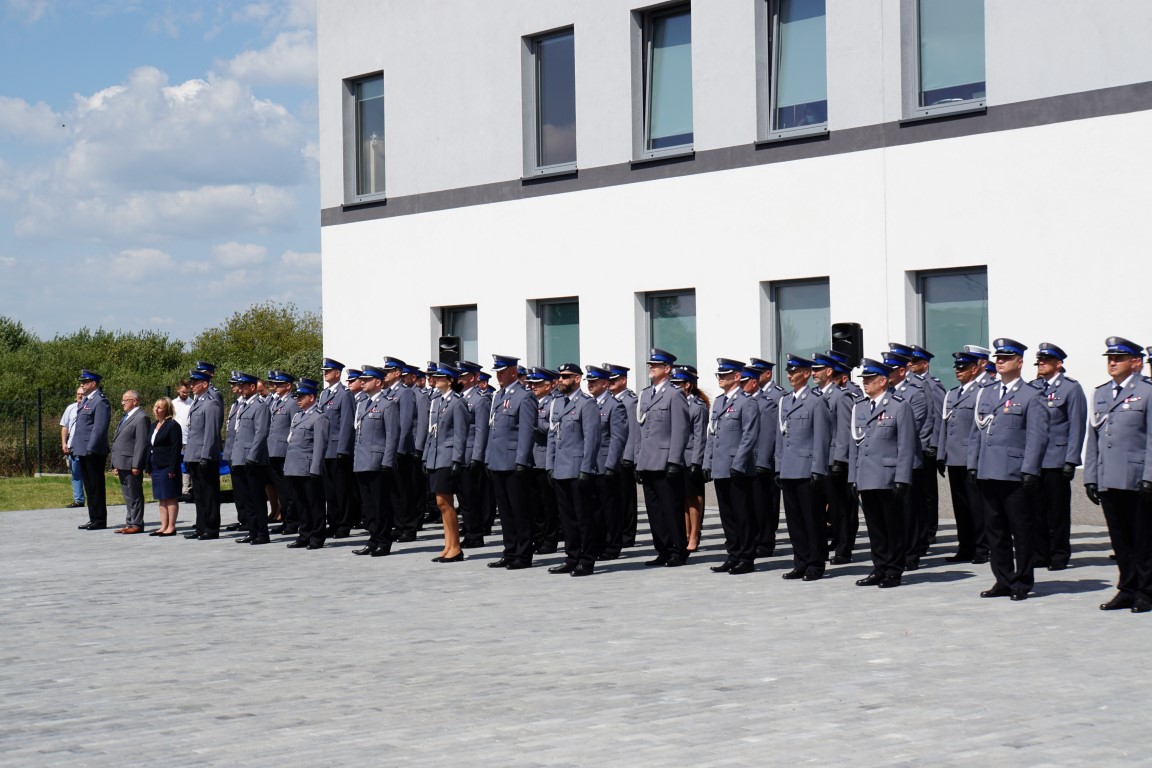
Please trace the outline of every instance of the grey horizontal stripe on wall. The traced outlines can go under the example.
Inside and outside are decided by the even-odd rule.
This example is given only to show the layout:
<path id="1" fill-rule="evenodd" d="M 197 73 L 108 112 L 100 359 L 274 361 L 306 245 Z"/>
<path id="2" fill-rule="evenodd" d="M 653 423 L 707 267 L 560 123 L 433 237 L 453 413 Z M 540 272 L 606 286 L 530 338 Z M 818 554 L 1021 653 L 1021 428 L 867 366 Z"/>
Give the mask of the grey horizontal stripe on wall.
<path id="1" fill-rule="evenodd" d="M 378 203 L 334 207 L 320 210 L 322 227 L 529 198 L 811 158 L 976 135 L 1140 111 L 1152 110 L 1152 82 L 1146 82 L 988 107 L 984 112 L 958 114 L 911 122 L 894 122 L 834 131 L 827 134 L 784 142 L 740 145 L 659 160 L 587 168 L 565 175 L 494 183 L 390 198 Z"/>

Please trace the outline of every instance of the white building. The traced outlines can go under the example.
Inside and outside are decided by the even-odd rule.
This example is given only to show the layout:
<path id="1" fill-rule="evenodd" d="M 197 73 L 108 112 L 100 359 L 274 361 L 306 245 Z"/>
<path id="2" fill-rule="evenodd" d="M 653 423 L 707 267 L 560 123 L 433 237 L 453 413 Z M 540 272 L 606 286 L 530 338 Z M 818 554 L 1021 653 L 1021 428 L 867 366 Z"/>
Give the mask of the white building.
<path id="1" fill-rule="evenodd" d="M 858 321 L 870 356 L 894 340 L 923 343 L 940 356 L 934 369 L 948 383 L 949 352 L 1004 334 L 1035 346 L 1054 341 L 1070 353 L 1069 370 L 1090 384 L 1103 380 L 1102 339 L 1116 333 L 1152 345 L 1152 324 L 1145 309 L 1152 196 L 1152 1 L 1136 0 L 701 0 L 647 6 L 633 0 L 345 0 L 319 3 L 319 90 L 325 353 L 354 364 L 393 354 L 417 363 L 436 357 L 440 335 L 462 335 L 465 356 L 486 364 L 490 353 L 519 354 L 529 364 L 621 362 L 641 366 L 648 346 L 661 346 L 708 371 L 713 357 L 807 353 L 828 348 L 830 322 Z"/>

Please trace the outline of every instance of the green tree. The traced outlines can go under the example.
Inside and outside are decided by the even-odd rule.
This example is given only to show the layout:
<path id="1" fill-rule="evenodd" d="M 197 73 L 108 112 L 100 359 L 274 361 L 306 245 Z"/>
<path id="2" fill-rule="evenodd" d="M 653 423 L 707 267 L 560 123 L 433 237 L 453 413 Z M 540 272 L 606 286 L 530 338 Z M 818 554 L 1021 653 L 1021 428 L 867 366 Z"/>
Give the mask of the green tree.
<path id="1" fill-rule="evenodd" d="M 262 377 L 271 369 L 285 370 L 298 376 L 317 373 L 322 356 L 323 322 L 318 314 L 301 310 L 293 303 L 279 303 L 270 301 L 254 305 L 233 315 L 221 325 L 204 331 L 192 341 L 189 361 L 206 360 L 218 366 L 221 373 L 231 370 L 239 370 Z"/>

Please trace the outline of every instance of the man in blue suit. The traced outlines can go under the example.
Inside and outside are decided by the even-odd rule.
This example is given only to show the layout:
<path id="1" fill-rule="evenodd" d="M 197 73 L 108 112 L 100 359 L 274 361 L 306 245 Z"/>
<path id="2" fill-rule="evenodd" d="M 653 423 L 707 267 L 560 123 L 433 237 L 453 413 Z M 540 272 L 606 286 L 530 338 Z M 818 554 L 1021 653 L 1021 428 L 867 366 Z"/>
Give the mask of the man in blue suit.
<path id="1" fill-rule="evenodd" d="M 531 471 L 536 415 L 536 399 L 518 380 L 518 358 L 504 355 L 493 355 L 493 366 L 500 388 L 493 396 L 489 420 L 488 439 L 484 454 L 495 499 L 500 514 L 503 537 L 503 552 L 501 558 L 486 565 L 492 568 L 521 569 L 530 568 L 533 556 L 533 542 L 531 512 L 526 494 Z"/>
<path id="2" fill-rule="evenodd" d="M 760 372 L 745 367 L 742 361 L 720 357 L 717 361 L 717 381 L 723 392 L 713 401 L 707 432 L 703 468 L 705 479 L 711 478 L 714 482 L 725 539 L 727 558 L 711 570 L 718 573 L 745 574 L 753 571 L 758 539 L 753 501 L 753 480 L 756 464 L 755 451 L 761 426 L 759 402 L 741 386 L 742 381 L 757 382 Z"/>
<path id="3" fill-rule="evenodd" d="M 601 439 L 600 413 L 594 397 L 581 391 L 582 369 L 576 363 L 565 363 L 558 367 L 559 391 L 550 403 L 548 451 L 548 464 L 551 468 L 560 516 L 565 538 L 565 562 L 549 569 L 549 573 L 585 576 L 593 574 L 596 557 L 602 549 L 603 534 L 593 507 L 595 500 L 595 479 Z"/>
<path id="4" fill-rule="evenodd" d="M 670 383 L 668 379 L 677 356 L 662 349 L 652 348 L 647 362 L 651 384 L 641 392 L 637 404 L 636 422 L 640 431 L 636 449 L 636 469 L 643 488 L 646 509 L 657 557 L 644 565 L 674 567 L 683 565 L 688 558 L 685 519 L 685 489 L 684 485 L 685 453 L 690 436 L 689 409 L 685 394 Z"/>
<path id="5" fill-rule="evenodd" d="M 82 369 L 79 379 L 79 387 L 84 393 L 78 405 L 72 447 L 73 455 L 79 458 L 90 521 L 77 527 L 83 530 L 101 530 L 107 527 L 106 487 L 104 481 L 104 471 L 110 448 L 108 437 L 112 407 L 100 387 L 101 375 Z"/>
<path id="6" fill-rule="evenodd" d="M 981 593 L 981 597 L 1010 596 L 1013 601 L 1025 600 L 1034 583 L 1033 560 L 1033 504 L 1038 491 L 1041 463 L 1048 441 L 1049 416 L 1040 389 L 1020 379 L 1026 345 L 1009 338 L 999 338 L 994 343 L 994 354 L 999 381 L 982 388 L 978 394 L 968 452 L 968 470 L 976 473 L 976 483 L 983 498 L 991 566 L 996 582 L 992 588 Z"/>
<path id="7" fill-rule="evenodd" d="M 1152 384 L 1142 378 L 1143 351 L 1138 344 L 1114 335 L 1106 340 L 1107 370 L 1111 380 L 1094 390 L 1090 416 L 1084 472 L 1085 489 L 1090 500 L 1102 505 L 1119 571 L 1118 592 L 1112 599 L 1100 606 L 1101 610 L 1118 610 L 1126 608 L 1138 613 L 1152 611 Z"/>

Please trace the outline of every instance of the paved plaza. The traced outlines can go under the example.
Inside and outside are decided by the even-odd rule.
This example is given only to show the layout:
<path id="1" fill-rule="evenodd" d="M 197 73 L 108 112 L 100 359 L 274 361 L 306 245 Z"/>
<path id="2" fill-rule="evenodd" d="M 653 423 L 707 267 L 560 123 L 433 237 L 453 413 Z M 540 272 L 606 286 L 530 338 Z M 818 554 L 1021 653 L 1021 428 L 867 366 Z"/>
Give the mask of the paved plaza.
<path id="1" fill-rule="evenodd" d="M 6 766 L 714 766 L 1131 766 L 1152 763 L 1149 704 L 1152 615 L 1098 611 L 1116 576 L 1106 535 L 1099 526 L 1075 525 L 1073 569 L 1038 573 L 1036 593 L 1024 603 L 977 597 L 993 583 L 987 566 L 945 564 L 955 533 L 948 520 L 933 555 L 895 591 L 853 586 L 869 570 L 862 556 L 813 583 L 781 581 L 790 561 L 786 544 L 754 574 L 733 577 L 707 570 L 724 558 L 717 515 L 708 510 L 706 548 L 681 569 L 643 568 L 648 542 L 582 580 L 545 572 L 559 557 L 542 557 L 531 571 L 486 569 L 498 548 L 470 550 L 464 563 L 429 563 L 441 548 L 436 527 L 385 558 L 352 557 L 360 536 L 317 551 L 206 541 L 76 531 L 83 509 L 0 513 L 0 627 L 0 765 Z M 155 529 L 156 506 L 149 504 L 146 518 Z"/>

